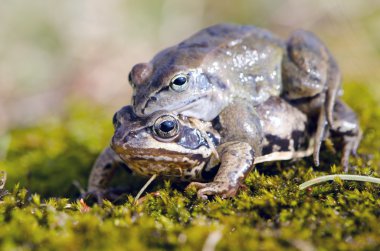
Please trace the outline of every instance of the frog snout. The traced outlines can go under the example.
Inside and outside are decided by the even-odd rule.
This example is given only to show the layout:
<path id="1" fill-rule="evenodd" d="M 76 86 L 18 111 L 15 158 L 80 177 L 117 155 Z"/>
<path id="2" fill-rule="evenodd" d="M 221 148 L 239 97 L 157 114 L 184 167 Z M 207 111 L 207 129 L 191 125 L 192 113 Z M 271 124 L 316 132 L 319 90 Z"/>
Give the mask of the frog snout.
<path id="1" fill-rule="evenodd" d="M 132 133 L 126 133 L 128 134 L 122 133 L 115 133 L 111 141 L 111 147 L 117 152 L 124 152 L 126 148 L 129 148 L 131 144 L 131 142 L 136 141 L 136 134 Z M 132 144 L 133 146 L 133 143 Z"/>
<path id="2" fill-rule="evenodd" d="M 116 130 L 111 140 L 111 145 L 115 147 L 119 147 L 123 145 L 125 143 L 129 141 L 130 137 L 128 135 L 129 133 L 127 134 L 121 130 Z"/>

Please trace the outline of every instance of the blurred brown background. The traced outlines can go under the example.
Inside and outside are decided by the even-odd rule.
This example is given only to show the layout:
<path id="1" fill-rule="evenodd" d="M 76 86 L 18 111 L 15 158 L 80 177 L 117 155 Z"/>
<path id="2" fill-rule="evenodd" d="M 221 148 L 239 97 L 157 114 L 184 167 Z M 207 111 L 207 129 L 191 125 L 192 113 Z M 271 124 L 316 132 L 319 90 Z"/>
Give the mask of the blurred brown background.
<path id="1" fill-rule="evenodd" d="M 378 84 L 380 77 L 380 1 L 370 0 L 327 0 L 313 1 L 291 0 L 237 0 L 233 1 L 221 0 L 194 0 L 190 1 L 170 0 L 114 0 L 52 1 L 36 0 L 32 1 L 12 0 L 5 0 L 0 2 L 0 134 L 11 128 L 30 125 L 45 117 L 60 116 L 69 102 L 84 100 L 103 107 L 111 112 L 130 102 L 130 88 L 127 82 L 127 75 L 130 69 L 135 63 L 147 61 L 159 50 L 179 42 L 202 28 L 216 23 L 227 22 L 256 25 L 267 28 L 285 38 L 294 29 L 301 28 L 313 31 L 328 45 L 340 64 L 345 82 L 359 82 L 368 86 L 380 100 L 380 88 Z"/>

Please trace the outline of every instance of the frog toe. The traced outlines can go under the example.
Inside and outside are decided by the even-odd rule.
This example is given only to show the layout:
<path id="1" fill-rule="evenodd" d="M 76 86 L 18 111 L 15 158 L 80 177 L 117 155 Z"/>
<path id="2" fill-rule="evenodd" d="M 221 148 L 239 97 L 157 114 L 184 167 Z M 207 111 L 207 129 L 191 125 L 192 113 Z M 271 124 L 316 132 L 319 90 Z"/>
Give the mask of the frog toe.
<path id="1" fill-rule="evenodd" d="M 358 133 L 360 134 L 353 136 L 344 136 L 343 139 L 343 147 L 341 160 L 341 164 L 344 169 L 344 172 L 348 172 L 350 168 L 352 169 L 349 164 L 349 158 L 351 155 L 355 157 L 357 156 L 357 149 L 361 139 L 361 132 Z"/>
<path id="2" fill-rule="evenodd" d="M 198 189 L 197 196 L 200 199 L 206 200 L 210 196 L 219 196 L 223 198 L 226 198 L 233 197 L 236 193 L 238 189 L 234 187 L 231 187 L 224 183 L 219 182 L 201 183 L 197 182 L 193 182 L 188 186 L 190 187 L 194 187 Z"/>
<path id="3" fill-rule="evenodd" d="M 89 201 L 93 201 L 101 205 L 105 196 L 106 192 L 102 190 L 91 190 L 93 191 L 88 191 L 80 195 L 80 199 L 84 199 L 86 201 L 91 200 Z"/>
<path id="4" fill-rule="evenodd" d="M 198 190 L 206 187 L 207 185 L 207 183 L 196 182 L 192 182 L 185 188 L 188 189 L 194 188 Z"/>
<path id="5" fill-rule="evenodd" d="M 356 156 L 357 150 L 362 137 L 362 132 L 360 129 L 358 120 L 355 114 L 350 107 L 346 105 L 343 101 L 337 100 L 334 106 L 334 124 L 330 130 L 334 136 L 341 139 L 342 154 L 341 163 L 346 173 L 349 169 L 349 158 L 351 155 Z"/>

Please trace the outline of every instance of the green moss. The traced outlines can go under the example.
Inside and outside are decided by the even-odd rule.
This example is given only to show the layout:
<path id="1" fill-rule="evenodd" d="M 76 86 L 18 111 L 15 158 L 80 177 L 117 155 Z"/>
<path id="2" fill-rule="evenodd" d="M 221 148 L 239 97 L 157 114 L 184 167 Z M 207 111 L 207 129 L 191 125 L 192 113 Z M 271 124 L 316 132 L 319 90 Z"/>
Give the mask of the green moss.
<path id="1" fill-rule="evenodd" d="M 121 206 L 106 202 L 102 207 L 95 205 L 89 208 L 75 198 L 80 194 L 72 182 L 77 181 L 84 187 L 92 164 L 98 154 L 107 143 L 112 133 L 110 119 L 112 115 L 90 105 L 76 104 L 68 109 L 68 116 L 61 120 L 44 121 L 32 128 L 14 130 L 7 137 L 11 139 L 5 159 L 0 163 L 0 167 L 8 172 L 7 189 L 11 192 L 1 198 L 0 205 L 0 250 L 41 250 L 198 250 L 215 241 L 217 250 L 380 250 L 380 186 L 374 184 L 336 180 L 311 187 L 301 191 L 298 187 L 302 182 L 321 175 L 341 173 L 342 169 L 339 165 L 339 154 L 333 154 L 327 145 L 322 153 L 322 164 L 320 168 L 312 168 L 312 159 L 305 159 L 295 162 L 281 162 L 259 166 L 245 181 L 246 188 L 233 199 L 223 200 L 217 197 L 209 201 L 197 200 L 195 190 L 186 191 L 169 182 L 157 182 L 149 189 L 158 193 L 148 195 L 140 204 L 134 205 L 132 196 L 138 193 L 136 187 L 129 187 L 132 195 L 121 200 Z M 364 133 L 364 137 L 359 151 L 360 157 L 351 159 L 351 164 L 357 167 L 356 173 L 378 177 L 380 164 L 380 103 L 371 96 L 371 91 L 363 90 L 363 86 L 354 83 L 345 85 L 345 99 L 359 115 Z M 123 171 L 114 185 L 123 187 L 129 180 Z"/>

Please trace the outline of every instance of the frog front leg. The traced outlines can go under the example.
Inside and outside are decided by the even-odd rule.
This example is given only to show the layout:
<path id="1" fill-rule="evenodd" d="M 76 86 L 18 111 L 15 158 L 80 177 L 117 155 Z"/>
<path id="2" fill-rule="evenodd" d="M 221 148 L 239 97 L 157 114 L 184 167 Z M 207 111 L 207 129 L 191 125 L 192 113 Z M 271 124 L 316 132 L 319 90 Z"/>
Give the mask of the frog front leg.
<path id="1" fill-rule="evenodd" d="M 282 97 L 297 107 L 303 112 L 317 121 L 317 128 L 315 136 L 316 143 L 314 149 L 314 161 L 317 166 L 319 165 L 319 153 L 320 143 L 325 133 L 326 125 L 333 127 L 333 113 L 335 101 L 341 86 L 340 72 L 337 63 L 325 45 L 316 37 L 311 33 L 304 31 L 297 31 L 292 34 L 287 42 L 286 52 L 283 59 L 282 66 L 282 72 L 283 88 Z"/>
<path id="2" fill-rule="evenodd" d="M 123 162 L 115 152 L 109 147 L 106 147 L 103 151 L 98 157 L 95 162 L 92 168 L 89 178 L 88 184 L 87 191 L 82 197 L 95 196 L 98 203 L 101 203 L 105 195 L 107 186 L 111 180 L 117 167 L 119 167 Z"/>
<path id="3" fill-rule="evenodd" d="M 218 171 L 212 182 L 206 183 L 194 182 L 190 183 L 189 187 L 195 187 L 198 189 L 197 196 L 203 199 L 207 199 L 207 196 L 214 195 L 218 195 L 223 198 L 232 197 L 236 194 L 242 182 L 253 166 L 254 158 L 254 150 L 248 143 L 235 141 L 237 142 L 228 142 L 223 144 L 218 147 L 218 154 L 219 154 L 221 163 Z"/>
<path id="4" fill-rule="evenodd" d="M 223 197 L 230 197 L 235 195 L 245 177 L 252 167 L 254 159 L 254 154 L 260 155 L 262 151 L 263 135 L 260 119 L 254 107 L 244 100 L 238 100 L 225 108 L 213 122 L 213 127 L 220 133 L 222 140 L 222 144 L 217 147 L 217 151 L 220 159 L 220 167 L 213 181 L 208 183 L 192 183 L 191 185 L 199 188 L 198 197 L 204 198 L 208 195 L 219 195 Z"/>

